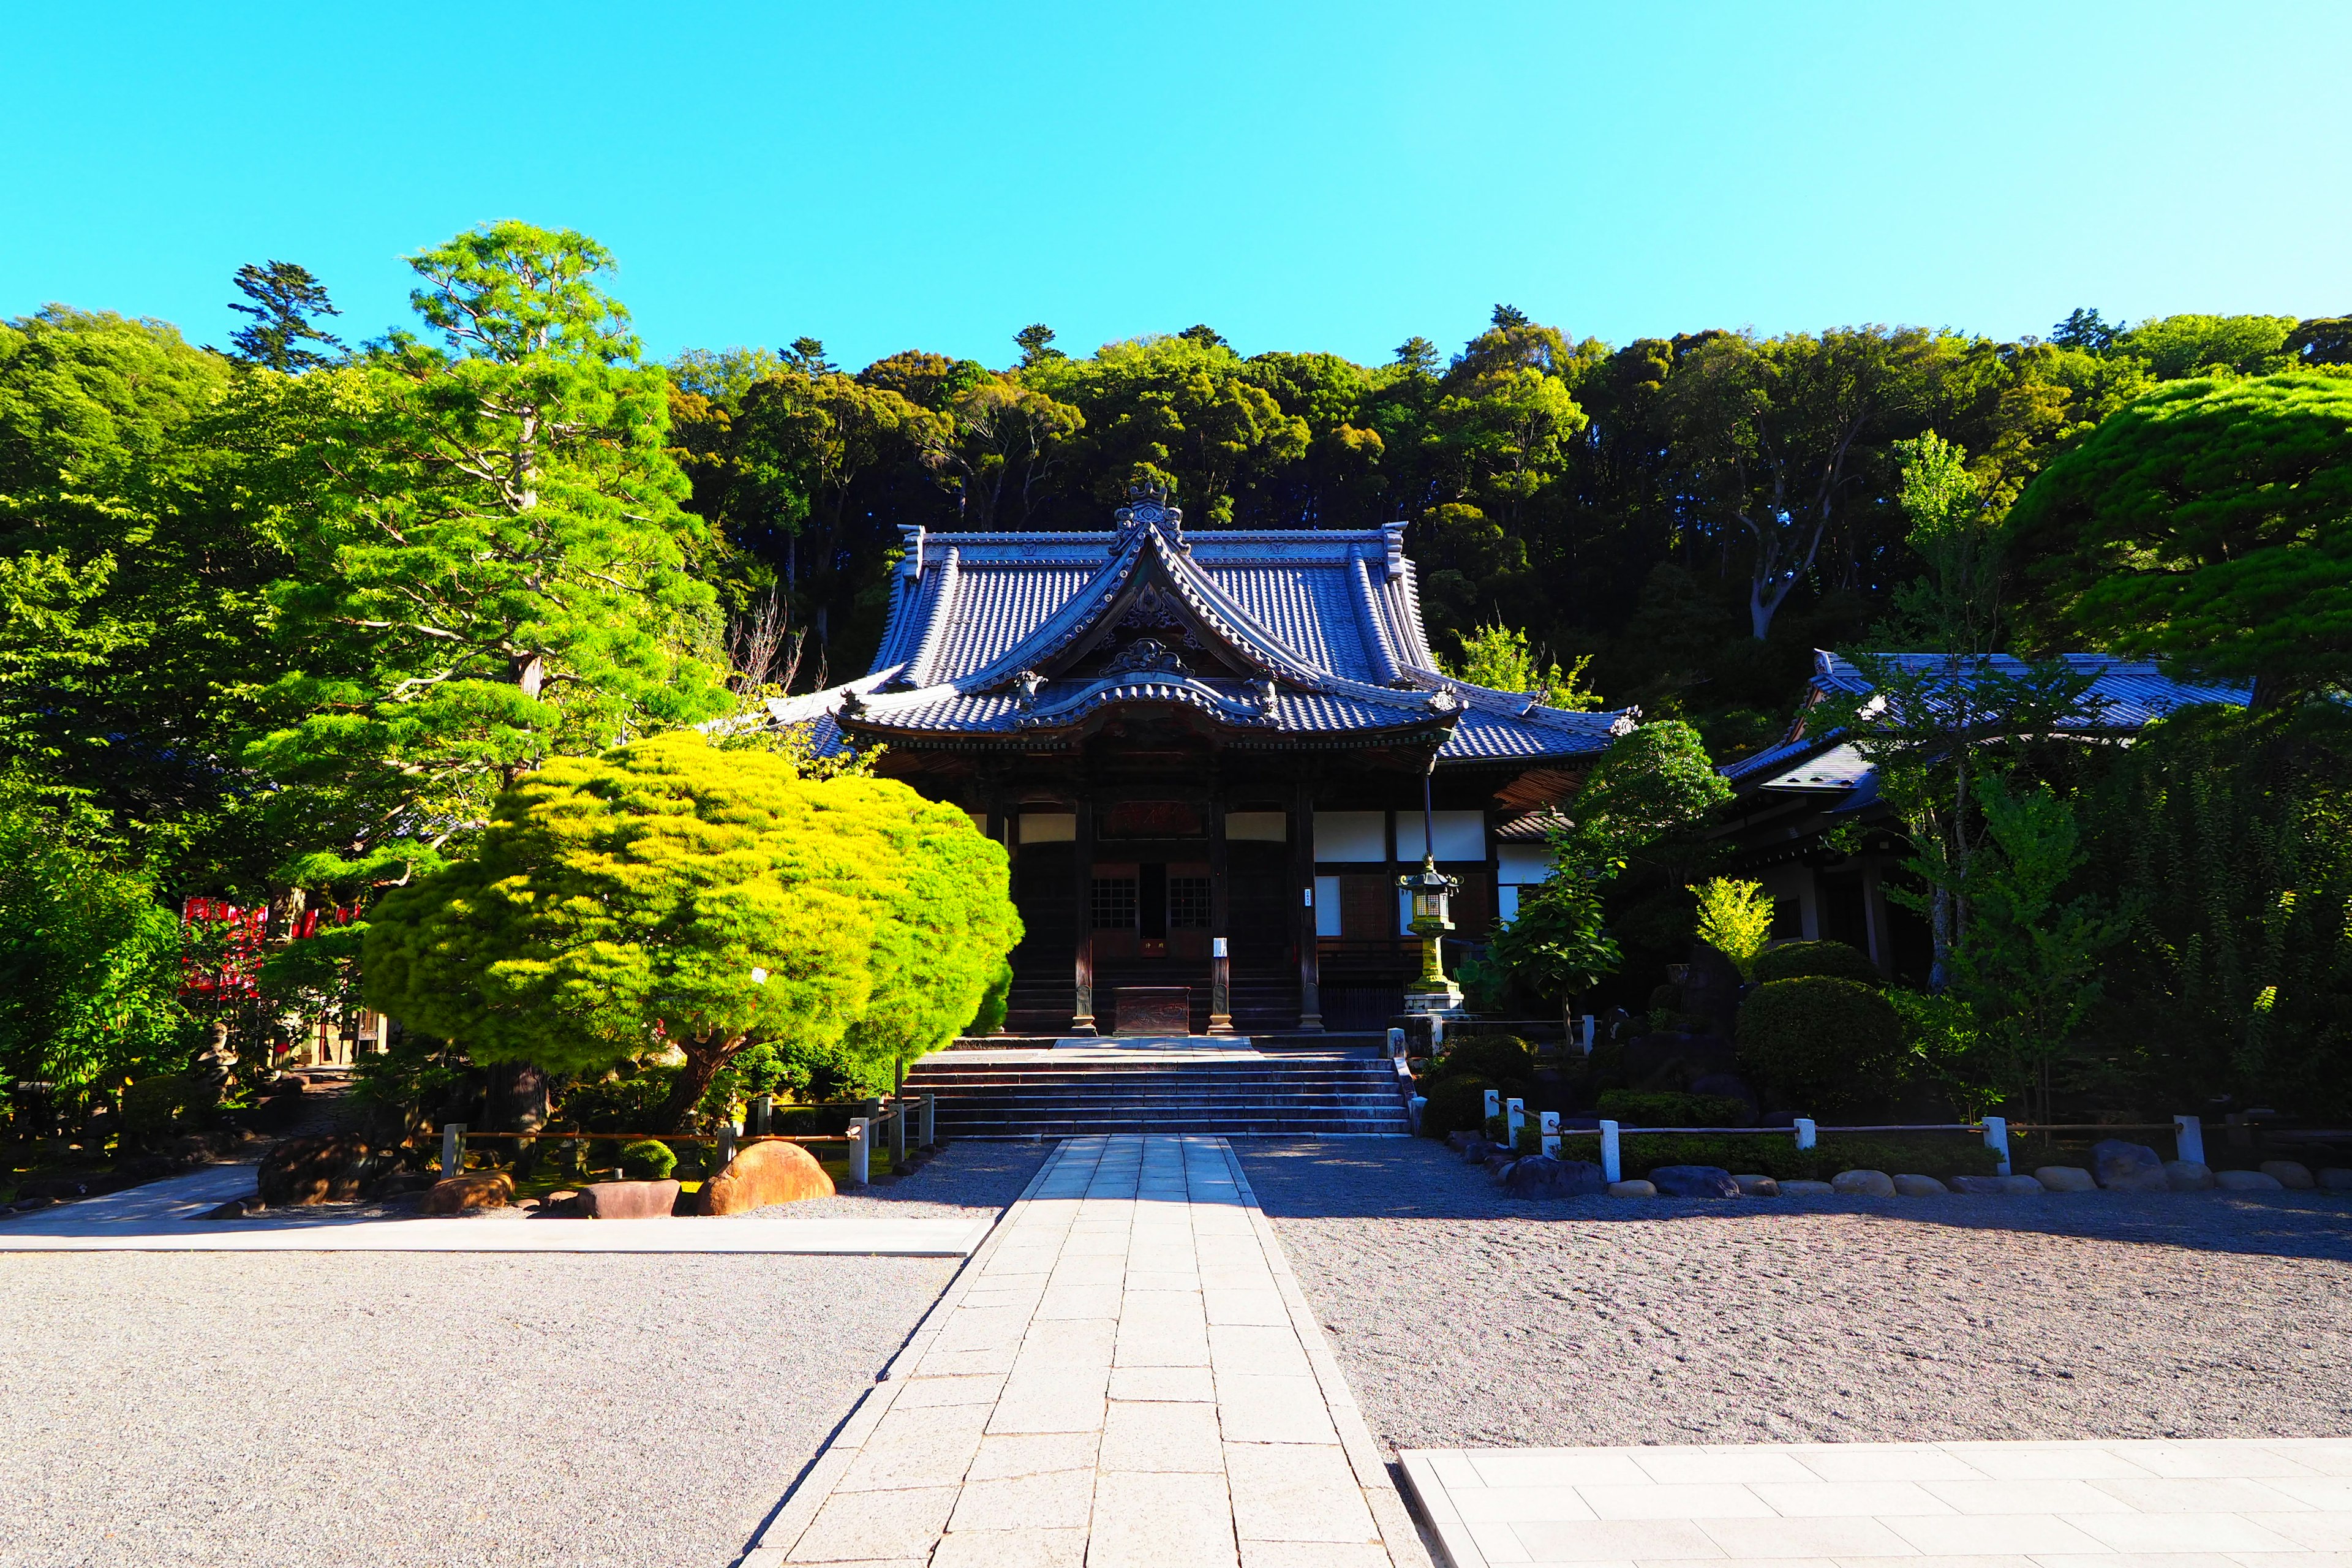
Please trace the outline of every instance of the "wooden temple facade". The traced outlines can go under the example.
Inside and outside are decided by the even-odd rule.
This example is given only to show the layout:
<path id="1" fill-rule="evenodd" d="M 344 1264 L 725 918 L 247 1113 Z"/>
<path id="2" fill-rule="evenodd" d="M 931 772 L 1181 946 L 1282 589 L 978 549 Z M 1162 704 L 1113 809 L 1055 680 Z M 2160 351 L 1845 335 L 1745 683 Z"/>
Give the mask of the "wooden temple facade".
<path id="1" fill-rule="evenodd" d="M 1361 531 L 1185 531 L 1176 507 L 1139 495 L 1103 533 L 937 533 L 909 529 L 885 637 L 871 671 L 848 684 L 773 704 L 779 722 L 811 724 L 820 748 L 887 746 L 878 771 L 962 808 L 1007 849 L 1026 936 L 1017 951 L 1010 1031 L 1033 1035 L 1307 1032 L 1386 1027 L 1420 962 L 1396 880 L 1423 864 L 1426 788 L 1438 867 L 1463 883 L 1454 911 L 1457 936 L 1475 942 L 1547 868 L 1536 817 L 1629 722 L 1624 715 L 1551 710 L 1530 693 L 1486 690 L 1440 672 L 1427 640 L 1402 525 Z"/>

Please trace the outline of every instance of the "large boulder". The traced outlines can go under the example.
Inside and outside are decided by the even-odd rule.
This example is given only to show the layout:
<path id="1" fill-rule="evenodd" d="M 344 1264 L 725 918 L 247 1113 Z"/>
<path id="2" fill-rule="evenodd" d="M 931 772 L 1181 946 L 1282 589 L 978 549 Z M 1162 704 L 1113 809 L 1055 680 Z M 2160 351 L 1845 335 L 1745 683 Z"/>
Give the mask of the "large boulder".
<path id="1" fill-rule="evenodd" d="M 1779 1196 L 1817 1196 L 1832 1194 L 1836 1190 L 1832 1183 L 1811 1179 L 1782 1179 L 1778 1184 Z"/>
<path id="2" fill-rule="evenodd" d="M 1759 1197 L 1776 1197 L 1781 1194 L 1781 1184 L 1769 1175 L 1759 1173 L 1734 1173 L 1733 1179 L 1743 1196 Z"/>
<path id="3" fill-rule="evenodd" d="M 1609 1184 L 1607 1188 L 1608 1195 L 1618 1197 L 1654 1197 L 1657 1195 L 1657 1189 L 1650 1181 L 1637 1180 L 1623 1180 Z"/>
<path id="4" fill-rule="evenodd" d="M 437 1182 L 426 1192 L 419 1212 L 427 1215 L 450 1215 L 480 1209 L 505 1207 L 514 1195 L 514 1182 L 507 1172 L 466 1173 Z"/>
<path id="5" fill-rule="evenodd" d="M 2210 1190 L 2215 1184 L 2215 1176 L 2210 1167 L 2202 1163 L 2176 1160 L 2164 1163 L 2168 1190 L 2178 1192 Z"/>
<path id="6" fill-rule="evenodd" d="M 1507 1196 L 1528 1199 L 1561 1198 L 1601 1194 L 1608 1186 L 1600 1165 L 1588 1162 L 1565 1160 L 1538 1154 L 1517 1160 L 1502 1173 L 1501 1185 Z"/>
<path id="7" fill-rule="evenodd" d="M 340 1135 L 293 1138 L 282 1141 L 261 1160 L 256 1187 L 263 1203 L 270 1206 L 305 1205 L 331 1202 L 355 1202 L 378 1174 L 390 1167 L 396 1156 L 392 1151 L 375 1148 L 356 1136 Z"/>
<path id="8" fill-rule="evenodd" d="M 1891 1178 L 1897 1195 L 1913 1197 L 1947 1194 L 1949 1190 L 1942 1181 L 1928 1175 L 1912 1173 L 1896 1173 Z"/>
<path id="9" fill-rule="evenodd" d="M 2092 1148 L 2093 1173 L 2098 1186 L 2111 1191 L 2159 1192 L 2169 1190 L 2161 1159 L 2152 1148 L 2119 1140 L 2104 1140 Z"/>
<path id="10" fill-rule="evenodd" d="M 2214 1173 L 2215 1186 L 2225 1191 L 2280 1191 L 2283 1184 L 2274 1176 L 2262 1171 L 2225 1170 Z"/>
<path id="11" fill-rule="evenodd" d="M 1896 1190 L 1893 1180 L 1887 1173 L 1874 1170 L 1863 1169 L 1842 1172 L 1832 1177 L 1831 1184 L 1832 1191 L 1840 1194 L 1889 1197 L 1895 1195 Z"/>
<path id="12" fill-rule="evenodd" d="M 1733 960 L 1710 944 L 1700 941 L 1693 944 L 1682 983 L 1683 1008 L 1685 1014 L 1705 1019 L 1710 1034 L 1727 1040 L 1732 1037 L 1744 983 Z"/>
<path id="13" fill-rule="evenodd" d="M 2261 1163 L 2260 1170 L 2276 1180 L 2282 1188 L 2299 1191 L 2315 1190 L 2316 1184 L 2309 1169 L 2299 1162 L 2276 1160 Z"/>
<path id="14" fill-rule="evenodd" d="M 800 1145 L 787 1142 L 772 1141 L 750 1143 L 740 1150 L 719 1174 L 705 1184 L 701 1193 L 700 1213 L 711 1215 L 732 1215 L 763 1207 L 835 1194 L 835 1185 L 817 1160 Z"/>
<path id="15" fill-rule="evenodd" d="M 2053 1166 L 2037 1167 L 2032 1175 L 2047 1192 L 2080 1192 L 2095 1190 L 2096 1184 L 2089 1171 L 2079 1167 Z"/>
<path id="16" fill-rule="evenodd" d="M 2352 1170 L 2339 1167 L 2327 1167 L 2316 1172 L 2316 1178 L 2321 1190 L 2336 1191 L 2352 1191 Z"/>
<path id="17" fill-rule="evenodd" d="M 1654 1168 L 1648 1173 L 1648 1178 L 1661 1195 L 1687 1198 L 1734 1198 L 1740 1195 L 1740 1188 L 1728 1172 L 1719 1167 L 1685 1164 Z"/>
<path id="18" fill-rule="evenodd" d="M 681 1188 L 674 1178 L 657 1181 L 619 1181 L 591 1184 L 573 1200 L 573 1212 L 581 1217 L 594 1219 L 633 1219 L 670 1216 Z"/>

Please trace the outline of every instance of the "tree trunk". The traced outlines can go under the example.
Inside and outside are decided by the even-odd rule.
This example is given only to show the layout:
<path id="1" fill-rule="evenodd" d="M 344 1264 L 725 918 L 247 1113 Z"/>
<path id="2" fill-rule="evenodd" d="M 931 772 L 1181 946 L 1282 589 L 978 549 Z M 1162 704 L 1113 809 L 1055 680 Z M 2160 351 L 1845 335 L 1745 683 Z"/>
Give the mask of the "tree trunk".
<path id="1" fill-rule="evenodd" d="M 679 1042 L 687 1059 L 658 1114 L 661 1131 L 684 1132 L 696 1107 L 718 1074 L 745 1045 L 749 1037 L 709 1037 L 703 1039 Z"/>

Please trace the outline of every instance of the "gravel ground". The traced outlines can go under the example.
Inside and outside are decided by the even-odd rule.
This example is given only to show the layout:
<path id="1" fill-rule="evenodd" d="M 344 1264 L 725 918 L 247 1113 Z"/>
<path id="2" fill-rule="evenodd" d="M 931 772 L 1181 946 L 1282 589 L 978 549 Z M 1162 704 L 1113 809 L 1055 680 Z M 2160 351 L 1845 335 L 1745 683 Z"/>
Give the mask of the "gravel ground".
<path id="1" fill-rule="evenodd" d="M 2055 1194 L 2031 1198 L 1511 1201 L 1432 1142 L 1234 1143 L 1376 1433 L 1389 1447 L 1738 1442 L 2341 1436 L 2352 1433 L 2352 1202 L 2334 1194 Z"/>
<path id="2" fill-rule="evenodd" d="M 17 1253 L 0 1256 L 0 1568 L 185 1563 L 210 1565 L 530 1565 L 722 1568 L 738 1555 L 799 1472 L 955 1273 L 957 1260 L 749 1256 Z M 827 1217 L 991 1214 L 1019 1194 L 1045 1151 L 964 1143 L 900 1182 L 786 1211 Z"/>

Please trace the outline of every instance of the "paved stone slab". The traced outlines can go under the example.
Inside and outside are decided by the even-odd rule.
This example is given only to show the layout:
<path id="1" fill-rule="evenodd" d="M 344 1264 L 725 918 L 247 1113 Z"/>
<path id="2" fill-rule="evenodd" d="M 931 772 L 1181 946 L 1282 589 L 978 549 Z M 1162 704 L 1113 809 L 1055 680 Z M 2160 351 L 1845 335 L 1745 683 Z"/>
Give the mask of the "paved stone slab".
<path id="1" fill-rule="evenodd" d="M 1116 1136 L 1066 1141 L 765 1530 L 744 1568 L 845 1563 L 853 1549 L 878 1558 L 927 1556 L 932 1568 L 1427 1568 L 1428 1560 L 1318 1327 L 1228 1146 L 1219 1138 Z M 893 1515 L 879 1505 L 903 1493 L 909 1508 Z"/>
<path id="2" fill-rule="evenodd" d="M 2352 1439 L 2325 1438 L 1580 1448 L 1533 1450 L 1408 1450 L 1401 1456 L 1409 1483 L 1454 1568 L 1506 1564 L 1706 1564 L 1726 1568 L 2339 1568 L 2352 1544 Z"/>

